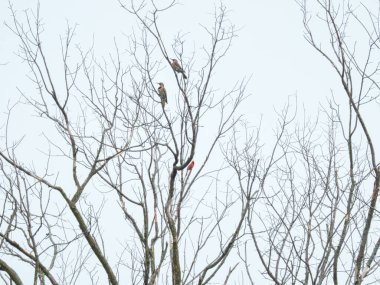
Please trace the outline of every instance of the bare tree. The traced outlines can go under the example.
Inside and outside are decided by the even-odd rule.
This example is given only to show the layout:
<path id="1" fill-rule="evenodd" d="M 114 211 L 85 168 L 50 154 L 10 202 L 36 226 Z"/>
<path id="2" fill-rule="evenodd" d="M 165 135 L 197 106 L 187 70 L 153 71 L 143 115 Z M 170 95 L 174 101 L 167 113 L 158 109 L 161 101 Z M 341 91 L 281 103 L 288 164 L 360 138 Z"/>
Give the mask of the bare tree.
<path id="1" fill-rule="evenodd" d="M 204 29 L 212 44 L 204 49 L 206 61 L 195 60 L 194 54 L 187 51 L 186 41 L 179 35 L 172 44 L 163 40 L 159 19 L 162 14 L 169 13 L 175 2 L 161 8 L 155 3 L 148 5 L 127 1 L 121 6 L 138 20 L 138 31 L 129 37 L 128 64 L 123 61 L 119 47 L 115 42 L 115 52 L 106 59 L 98 60 L 94 55 L 94 49 L 73 48 L 74 29 L 69 27 L 61 42 L 59 69 L 45 52 L 50 47 L 43 39 L 43 25 L 38 11 L 26 12 L 22 17 L 11 7 L 13 22 L 7 25 L 20 40 L 20 56 L 30 68 L 32 81 L 38 92 L 31 94 L 22 92 L 22 102 L 31 107 L 46 127 L 42 130 L 47 148 L 38 162 L 30 163 L 18 153 L 21 146 L 31 151 L 37 146 L 23 144 L 22 139 L 16 141 L 7 133 L 12 126 L 12 107 L 10 109 L 0 152 L 2 176 L 1 190 L 4 196 L 0 235 L 1 251 L 0 269 L 7 274 L 1 276 L 6 283 L 22 284 L 33 279 L 33 284 L 74 284 L 85 282 L 95 284 L 118 284 L 130 279 L 133 284 L 207 284 L 216 279 L 227 283 L 237 264 L 228 265 L 227 258 L 233 251 L 241 234 L 247 212 L 256 194 L 252 189 L 256 168 L 255 160 L 251 161 L 246 185 L 237 180 L 233 183 L 224 177 L 231 167 L 241 175 L 235 155 L 225 153 L 226 163 L 210 164 L 211 157 L 218 157 L 219 144 L 235 133 L 240 118 L 238 107 L 245 97 L 245 81 L 239 82 L 228 91 L 218 95 L 213 86 L 213 75 L 229 48 L 236 31 L 227 20 L 227 12 L 224 6 L 216 7 L 213 26 Z M 171 74 L 174 80 L 169 93 L 158 92 L 156 83 L 163 72 Z M 181 69 L 172 67 L 172 58 L 179 60 Z M 114 224 L 112 234 L 103 231 L 110 223 Z M 112 209 L 117 216 L 110 216 L 105 209 Z M 207 120 L 207 129 L 202 129 L 202 123 Z M 168 106 L 163 100 L 163 95 L 167 96 Z"/>
<path id="2" fill-rule="evenodd" d="M 283 112 L 270 161 L 261 167 L 263 173 L 260 186 L 261 198 L 249 212 L 247 219 L 249 234 L 265 273 L 264 276 L 276 284 L 362 284 L 364 280 L 368 280 L 366 284 L 379 283 L 377 254 L 379 246 L 378 216 L 377 203 L 379 191 L 380 175 L 375 142 L 372 138 L 371 129 L 372 119 L 365 115 L 365 111 L 376 102 L 379 95 L 379 60 L 379 15 L 363 5 L 357 7 L 349 1 L 327 1 L 300 1 L 304 18 L 305 38 L 327 61 L 336 73 L 343 90 L 332 100 L 317 119 L 298 124 L 293 121 L 289 111 Z M 327 44 L 316 39 L 316 25 L 326 27 L 318 30 L 321 38 L 327 35 Z M 356 40 L 349 34 L 360 28 L 363 39 Z M 241 251 L 240 255 L 247 268 L 252 261 Z M 344 94 L 348 112 L 342 106 Z M 317 8 L 316 17 L 312 12 Z"/>
<path id="3" fill-rule="evenodd" d="M 170 42 L 161 27 L 163 18 L 170 16 L 178 2 L 119 1 L 122 10 L 136 20 L 135 32 L 128 36 L 128 46 L 121 48 L 115 39 L 113 52 L 101 59 L 95 57 L 95 46 L 86 49 L 74 44 L 75 28 L 69 27 L 61 40 L 61 50 L 52 59 L 48 43 L 44 41 L 44 27 L 38 10 L 21 15 L 10 6 L 13 22 L 7 24 L 20 41 L 19 56 L 30 68 L 29 77 L 36 91 L 21 90 L 21 100 L 9 108 L 2 131 L 0 151 L 1 218 L 0 223 L 0 278 L 6 284 L 105 284 L 117 284 L 129 281 L 133 284 L 229 284 L 241 273 L 241 283 L 256 284 L 259 275 L 252 269 L 259 265 L 260 275 L 272 284 L 374 284 L 380 281 L 378 251 L 380 245 L 378 199 L 380 173 L 372 118 L 365 112 L 379 101 L 379 14 L 364 6 L 355 6 L 349 1 L 299 1 L 303 16 L 306 39 L 336 73 L 341 87 L 315 119 L 300 118 L 297 102 L 291 98 L 279 113 L 273 141 L 263 141 L 260 129 L 243 120 L 238 108 L 246 96 L 246 80 L 237 83 L 221 93 L 215 86 L 214 74 L 220 70 L 220 63 L 227 54 L 236 31 L 228 20 L 228 10 L 222 5 L 215 8 L 212 26 L 202 27 L 210 40 L 200 51 L 191 50 L 186 36 L 180 33 Z M 27 106 L 40 126 L 43 140 L 29 143 L 23 133 L 14 135 L 15 115 L 29 118 L 30 114 L 18 112 L 19 106 Z M 349 35 L 358 29 L 362 31 L 360 40 Z M 37 148 L 37 160 L 30 159 Z"/>

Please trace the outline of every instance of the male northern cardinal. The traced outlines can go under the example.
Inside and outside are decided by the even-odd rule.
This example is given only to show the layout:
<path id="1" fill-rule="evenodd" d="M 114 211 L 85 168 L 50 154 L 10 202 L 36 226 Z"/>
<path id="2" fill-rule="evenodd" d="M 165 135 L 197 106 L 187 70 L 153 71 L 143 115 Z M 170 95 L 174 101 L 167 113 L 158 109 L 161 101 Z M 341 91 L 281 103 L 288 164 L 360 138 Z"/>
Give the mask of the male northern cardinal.
<path id="1" fill-rule="evenodd" d="M 163 107 L 165 107 L 165 103 L 168 103 L 167 99 L 167 95 L 166 90 L 163 83 L 161 82 L 159 82 L 158 93 L 161 99 L 161 105 L 162 103 Z"/>
<path id="2" fill-rule="evenodd" d="M 186 78 L 187 80 L 187 77 L 183 69 L 179 63 L 177 59 L 172 59 L 172 61 L 171 65 L 174 70 L 179 73 L 183 73 L 182 74 L 185 80 Z"/>
<path id="3" fill-rule="evenodd" d="M 193 159 L 191 162 L 187 167 L 187 171 L 192 171 L 193 168 L 195 163 Z"/>

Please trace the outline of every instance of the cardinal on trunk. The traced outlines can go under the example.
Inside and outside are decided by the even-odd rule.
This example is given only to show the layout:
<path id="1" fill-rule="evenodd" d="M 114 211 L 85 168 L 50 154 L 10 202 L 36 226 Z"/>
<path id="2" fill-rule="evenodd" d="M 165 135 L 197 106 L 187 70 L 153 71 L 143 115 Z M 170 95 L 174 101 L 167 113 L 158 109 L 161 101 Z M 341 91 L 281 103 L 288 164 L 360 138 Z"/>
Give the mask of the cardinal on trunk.
<path id="1" fill-rule="evenodd" d="M 195 163 L 193 159 L 191 162 L 187 167 L 187 171 L 192 171 L 193 167 L 194 169 L 194 165 Z"/>

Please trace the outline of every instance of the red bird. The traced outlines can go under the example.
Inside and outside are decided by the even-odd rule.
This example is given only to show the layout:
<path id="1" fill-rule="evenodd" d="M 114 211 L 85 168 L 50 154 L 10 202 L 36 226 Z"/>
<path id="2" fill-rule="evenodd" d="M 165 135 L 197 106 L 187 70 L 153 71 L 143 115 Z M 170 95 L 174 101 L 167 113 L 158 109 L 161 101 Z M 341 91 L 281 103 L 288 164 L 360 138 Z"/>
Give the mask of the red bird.
<path id="1" fill-rule="evenodd" d="M 193 168 L 195 163 L 193 159 L 191 162 L 187 167 L 187 171 L 192 171 Z"/>

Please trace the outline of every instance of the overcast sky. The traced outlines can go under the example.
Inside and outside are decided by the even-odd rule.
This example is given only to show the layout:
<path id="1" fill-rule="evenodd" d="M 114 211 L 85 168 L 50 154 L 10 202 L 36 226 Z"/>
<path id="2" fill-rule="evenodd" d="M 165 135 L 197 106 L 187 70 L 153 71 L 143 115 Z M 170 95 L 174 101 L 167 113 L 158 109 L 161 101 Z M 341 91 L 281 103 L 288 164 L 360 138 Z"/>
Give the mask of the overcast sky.
<path id="1" fill-rule="evenodd" d="M 235 82 L 244 78 L 252 77 L 247 89 L 251 95 L 241 109 L 249 123 L 254 126 L 259 124 L 262 116 L 263 129 L 271 132 L 277 117 L 274 110 L 281 109 L 290 96 L 297 95 L 299 106 L 304 106 L 310 119 L 315 117 L 322 104 L 326 103 L 333 93 L 337 102 L 346 102 L 346 97 L 339 83 L 339 79 L 327 62 L 304 39 L 304 30 L 301 11 L 294 0 L 268 0 L 260 1 L 238 0 L 227 0 L 223 2 L 229 10 L 230 21 L 239 29 L 229 53 L 221 65 L 217 75 L 218 80 L 214 87 L 218 89 L 232 87 Z M 114 40 L 116 40 L 121 48 L 126 44 L 126 36 L 132 33 L 136 20 L 122 9 L 116 0 L 68 0 L 64 1 L 40 0 L 40 12 L 44 25 L 43 45 L 48 56 L 51 60 L 60 56 L 60 36 L 64 35 L 68 23 L 71 27 L 77 25 L 74 42 L 85 48 L 90 47 L 93 41 L 97 56 L 105 56 L 114 49 Z M 34 92 L 27 77 L 28 68 L 15 53 L 18 49 L 18 38 L 3 24 L 0 27 L 0 104 L 1 120 L 5 119 L 4 113 L 8 102 L 14 102 L 21 96 L 17 89 L 29 92 Z M 194 49 L 195 55 L 199 54 L 203 38 L 201 24 L 208 25 L 212 20 L 212 11 L 219 1 L 185 0 L 175 8 L 177 15 L 170 14 L 170 19 L 160 19 L 161 30 L 167 40 L 172 40 L 178 32 L 188 33 L 186 45 L 190 55 Z M 380 105 L 375 103 L 365 119 L 371 119 L 371 129 L 378 144 L 380 140 L 379 132 L 374 133 L 380 119 Z M 23 9 L 35 10 L 38 1 L 18 0 L 14 7 L 21 17 Z M 7 1 L 0 2 L 0 18 L 3 23 L 12 23 Z M 14 119 L 20 126 L 14 131 L 22 133 L 29 128 L 28 119 L 29 113 L 23 117 Z M 314 34 L 320 33 L 317 28 Z M 4 122 L 0 121 L 0 128 Z"/>
<path id="2" fill-rule="evenodd" d="M 271 0 L 265 1 L 227 0 L 223 2 L 229 10 L 229 18 L 238 30 L 237 35 L 229 52 L 220 66 L 216 76 L 219 81 L 214 88 L 221 90 L 231 87 L 237 81 L 252 76 L 247 92 L 253 95 L 246 101 L 242 110 L 249 122 L 255 126 L 262 120 L 263 130 L 273 130 L 277 115 L 274 110 L 282 109 L 289 96 L 297 95 L 298 105 L 306 108 L 308 117 L 313 118 L 321 108 L 320 104 L 325 105 L 334 93 L 336 101 L 342 103 L 347 100 L 337 76 L 327 62 L 304 40 L 304 30 L 300 8 L 294 0 Z M 51 63 L 60 56 L 60 37 L 64 35 L 67 25 L 76 26 L 76 35 L 73 42 L 84 48 L 90 47 L 93 42 L 97 56 L 106 56 L 114 51 L 114 39 L 118 43 L 121 50 L 136 23 L 136 19 L 122 9 L 117 1 L 94 0 L 82 0 L 54 1 L 40 0 L 41 14 L 45 29 L 43 36 L 43 46 Z M 195 0 L 184 1 L 168 13 L 168 19 L 160 18 L 160 25 L 164 38 L 170 43 L 178 32 L 186 34 L 186 46 L 189 56 L 195 51 L 195 57 L 202 56 L 200 49 L 205 39 L 201 25 L 211 24 L 214 7 L 218 5 L 219 1 L 210 1 Z M 0 63 L 7 64 L 0 66 L 1 93 L 1 111 L 3 112 L 7 102 L 12 102 L 19 98 L 17 87 L 25 91 L 29 83 L 27 79 L 28 68 L 15 54 L 18 48 L 18 39 L 2 24 L 0 30 Z M 23 9 L 35 10 L 38 1 L 20 0 L 13 6 L 21 17 Z M 12 23 L 7 1 L 0 1 L 0 19 L 6 23 Z M 373 124 L 375 115 L 379 121 L 380 104 L 373 104 L 370 111 L 366 114 Z M 314 30 L 315 37 L 323 42 L 328 43 L 323 36 L 325 28 L 321 23 Z M 360 31 L 350 37 L 356 39 L 364 32 Z M 355 7 L 360 5 L 360 1 L 353 1 Z M 374 138 L 380 140 L 379 136 Z"/>
<path id="3" fill-rule="evenodd" d="M 231 80 L 231 85 L 240 78 L 253 76 L 247 92 L 253 95 L 249 100 L 248 111 L 252 120 L 258 120 L 262 114 L 269 119 L 273 114 L 273 106 L 281 107 L 290 95 L 297 94 L 299 101 L 313 112 L 317 110 L 319 102 L 330 96 L 330 89 L 336 87 L 336 77 L 327 64 L 308 44 L 303 37 L 302 16 L 298 5 L 292 0 L 251 1 L 238 0 L 236 1 L 223 1 L 230 11 L 230 18 L 239 30 L 229 54 L 223 63 L 223 77 Z M 59 36 L 64 34 L 67 23 L 78 26 L 74 41 L 84 47 L 89 46 L 94 38 L 96 54 L 105 55 L 113 48 L 113 38 L 122 43 L 130 32 L 135 19 L 121 9 L 116 1 L 47 1 L 41 0 L 41 13 L 45 26 L 44 43 L 45 49 L 52 47 L 49 54 L 59 54 Z M 178 17 L 173 20 L 162 20 L 161 27 L 168 39 L 173 39 L 177 31 L 189 32 L 188 48 L 192 48 L 201 29 L 199 24 L 209 23 L 216 1 L 185 1 L 176 8 Z M 0 68 L 0 74 L 2 82 L 2 90 L 1 103 L 18 96 L 15 87 L 20 86 L 25 82 L 27 69 L 14 54 L 17 49 L 17 39 L 3 24 L 0 29 L 1 36 L 0 49 L 0 62 L 9 64 Z M 2 22 L 11 22 L 7 1 L 0 1 L 0 15 Z M 15 10 L 34 9 L 37 1 L 16 1 Z M 222 89 L 226 80 L 220 83 Z"/>

